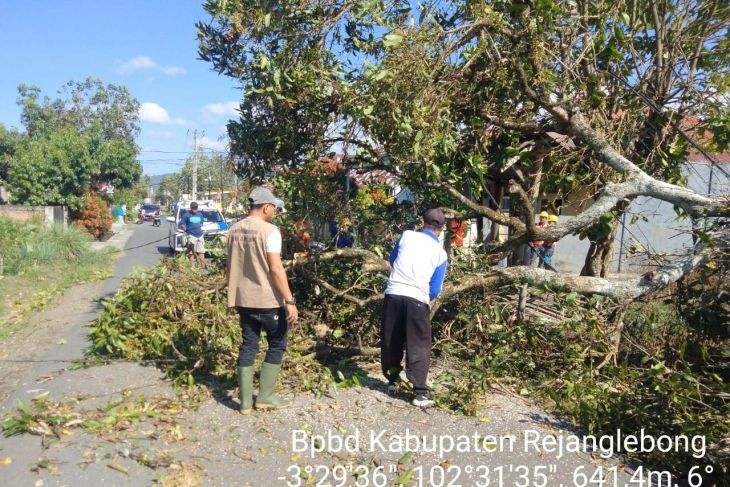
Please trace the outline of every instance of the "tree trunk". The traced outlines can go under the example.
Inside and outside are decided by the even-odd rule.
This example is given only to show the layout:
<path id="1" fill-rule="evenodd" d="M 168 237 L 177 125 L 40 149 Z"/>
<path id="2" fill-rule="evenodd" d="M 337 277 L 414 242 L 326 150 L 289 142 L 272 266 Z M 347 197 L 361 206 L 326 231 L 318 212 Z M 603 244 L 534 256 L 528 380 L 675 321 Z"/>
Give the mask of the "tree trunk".
<path id="1" fill-rule="evenodd" d="M 592 241 L 586 257 L 583 269 L 581 271 L 581 276 L 602 277 L 606 277 L 610 271 L 611 262 L 613 257 L 613 248 L 618 228 L 622 223 L 622 218 L 628 206 L 627 201 L 621 201 L 616 205 L 615 212 L 615 217 L 612 222 L 612 228 L 607 236 L 598 238 Z"/>
<path id="2" fill-rule="evenodd" d="M 613 247 L 618 227 L 618 221 L 616 221 L 610 233 L 605 237 L 592 241 L 585 260 L 584 266 L 581 271 L 581 276 L 600 277 L 606 277 L 610 270 L 610 266 L 613 255 Z"/>

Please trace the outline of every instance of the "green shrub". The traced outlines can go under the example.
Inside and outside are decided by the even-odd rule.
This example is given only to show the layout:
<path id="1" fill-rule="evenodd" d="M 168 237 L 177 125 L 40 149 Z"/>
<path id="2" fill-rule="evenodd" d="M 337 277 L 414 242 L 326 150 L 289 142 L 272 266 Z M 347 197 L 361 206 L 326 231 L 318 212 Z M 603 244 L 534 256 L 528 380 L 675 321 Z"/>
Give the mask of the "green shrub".
<path id="1" fill-rule="evenodd" d="M 4 266 L 3 273 L 7 275 L 19 275 L 31 272 L 42 271 L 43 267 L 61 262 L 68 263 L 76 263 L 91 252 L 88 235 L 81 229 L 74 226 L 63 227 L 59 226 L 46 227 L 38 224 L 16 222 L 2 218 L 0 222 L 0 247 L 2 251 Z"/>

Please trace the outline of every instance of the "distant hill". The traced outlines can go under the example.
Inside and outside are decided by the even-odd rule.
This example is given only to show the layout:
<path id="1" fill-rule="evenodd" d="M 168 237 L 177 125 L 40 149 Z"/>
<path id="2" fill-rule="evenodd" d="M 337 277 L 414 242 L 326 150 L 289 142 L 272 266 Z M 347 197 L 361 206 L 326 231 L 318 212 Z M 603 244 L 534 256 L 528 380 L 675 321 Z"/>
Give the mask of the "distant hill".
<path id="1" fill-rule="evenodd" d="M 168 174 L 163 174 L 159 175 L 149 176 L 150 180 L 150 185 L 154 187 L 156 191 L 157 187 L 158 188 L 162 178 L 176 174 L 174 173 L 166 173 Z"/>

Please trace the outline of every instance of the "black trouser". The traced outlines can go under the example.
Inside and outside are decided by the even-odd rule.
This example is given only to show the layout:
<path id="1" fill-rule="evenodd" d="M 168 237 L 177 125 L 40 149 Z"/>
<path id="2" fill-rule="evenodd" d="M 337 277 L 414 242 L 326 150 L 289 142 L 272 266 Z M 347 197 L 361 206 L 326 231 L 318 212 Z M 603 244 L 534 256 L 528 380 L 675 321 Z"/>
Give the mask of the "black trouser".
<path id="1" fill-rule="evenodd" d="M 406 372 L 408 379 L 412 384 L 416 394 L 424 394 L 430 391 L 426 383 L 429 368 L 432 339 L 432 330 L 430 320 L 430 309 L 428 305 L 413 298 L 396 295 L 386 295 L 382 309 L 381 332 L 381 364 L 383 372 L 389 382 L 396 382 L 402 369 L 401 364 L 405 348 L 406 354 Z"/>
<path id="2" fill-rule="evenodd" d="M 262 329 L 265 331 L 268 343 L 268 348 L 264 362 L 275 364 L 280 364 L 287 345 L 288 325 L 285 308 L 262 309 L 258 308 L 246 308 L 238 307 L 243 340 L 239 349 L 238 366 L 243 367 L 253 366 L 259 347 L 260 336 Z"/>

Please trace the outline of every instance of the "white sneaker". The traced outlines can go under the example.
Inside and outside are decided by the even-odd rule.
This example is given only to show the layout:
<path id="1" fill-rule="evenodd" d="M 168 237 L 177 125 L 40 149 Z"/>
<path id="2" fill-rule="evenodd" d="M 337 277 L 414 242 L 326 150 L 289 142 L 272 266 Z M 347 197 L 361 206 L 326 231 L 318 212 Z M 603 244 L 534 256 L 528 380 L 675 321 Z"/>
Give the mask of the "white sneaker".
<path id="1" fill-rule="evenodd" d="M 419 394 L 413 399 L 412 404 L 417 407 L 426 408 L 432 407 L 436 404 L 432 399 L 425 395 Z"/>

